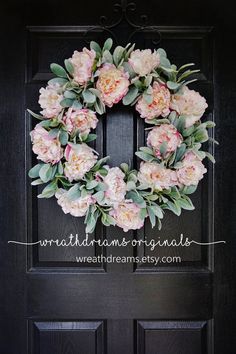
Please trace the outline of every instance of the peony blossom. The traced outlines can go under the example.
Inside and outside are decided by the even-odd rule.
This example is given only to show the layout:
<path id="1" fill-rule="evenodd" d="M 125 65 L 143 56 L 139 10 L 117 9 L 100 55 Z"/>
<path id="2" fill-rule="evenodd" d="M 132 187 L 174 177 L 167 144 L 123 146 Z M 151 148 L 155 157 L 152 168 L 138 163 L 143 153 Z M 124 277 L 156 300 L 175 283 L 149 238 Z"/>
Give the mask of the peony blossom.
<path id="1" fill-rule="evenodd" d="M 105 192 L 105 196 L 107 204 L 111 204 L 115 203 L 120 202 L 125 199 L 126 189 L 126 184 L 124 180 L 125 175 L 121 170 L 119 167 L 113 167 L 108 170 L 108 174 L 104 177 L 103 181 L 105 184 L 107 188 Z"/>
<path id="2" fill-rule="evenodd" d="M 144 76 L 152 72 L 160 63 L 160 57 L 158 53 L 154 51 L 153 54 L 150 49 L 141 50 L 137 49 L 131 53 L 129 60 L 129 63 L 135 72 L 136 73 L 141 76 Z"/>
<path id="3" fill-rule="evenodd" d="M 95 203 L 95 199 L 90 195 L 89 194 L 84 197 L 79 197 L 78 199 L 74 200 L 70 200 L 67 195 L 67 191 L 63 189 L 59 188 L 55 195 L 58 200 L 57 199 L 58 204 L 62 207 L 63 212 L 66 214 L 70 214 L 76 217 L 80 217 L 85 215 L 90 205 Z"/>
<path id="4" fill-rule="evenodd" d="M 92 71 L 96 54 L 94 50 L 88 50 L 87 48 L 83 48 L 83 51 L 79 52 L 80 51 L 74 51 L 72 58 L 69 59 L 73 65 L 74 68 L 73 77 L 76 82 L 81 85 L 85 85 L 92 75 Z"/>
<path id="5" fill-rule="evenodd" d="M 153 82 L 152 90 L 153 100 L 151 104 L 147 103 L 143 96 L 140 97 L 136 105 L 136 109 L 140 114 L 141 118 L 144 118 L 148 120 L 151 119 L 156 118 L 160 116 L 165 117 L 170 113 L 170 92 L 166 86 L 157 82 Z"/>
<path id="6" fill-rule="evenodd" d="M 32 132 L 30 133 L 33 146 L 33 152 L 37 155 L 39 156 L 36 158 L 46 163 L 49 163 L 54 164 L 60 161 L 60 160 L 63 156 L 63 150 L 59 141 L 57 137 L 51 137 L 48 131 L 45 129 L 39 124 L 37 124 Z"/>
<path id="7" fill-rule="evenodd" d="M 108 213 L 115 219 L 117 226 L 121 227 L 125 232 L 126 232 L 130 230 L 134 230 L 142 228 L 144 224 L 144 220 L 140 218 L 140 212 L 141 208 L 130 200 L 125 200 L 117 205 Z"/>
<path id="8" fill-rule="evenodd" d="M 99 68 L 98 75 L 98 80 L 96 85 L 97 89 L 101 92 L 101 98 L 105 105 L 109 107 L 113 107 L 113 104 L 117 103 L 125 96 L 128 91 L 129 85 L 130 83 L 128 79 L 129 77 L 128 73 L 124 72 L 123 68 L 117 68 L 112 64 L 104 64 L 100 70 Z"/>
<path id="9" fill-rule="evenodd" d="M 175 171 L 166 168 L 160 164 L 159 164 L 155 162 L 142 162 L 140 166 L 140 169 L 138 173 L 138 180 L 139 180 L 141 184 L 147 185 L 151 188 L 158 190 L 168 189 L 168 188 L 177 184 L 177 179 Z"/>
<path id="10" fill-rule="evenodd" d="M 63 98 L 63 96 L 60 92 L 61 88 L 59 84 L 51 84 L 46 87 L 47 88 L 42 88 L 39 90 L 40 94 L 38 102 L 43 110 L 40 113 L 46 118 L 52 118 L 56 116 L 61 112 L 63 108 L 60 104 Z"/>
<path id="11" fill-rule="evenodd" d="M 91 129 L 95 129 L 97 125 L 98 121 L 95 112 L 92 111 L 88 109 L 76 109 L 70 108 L 66 113 L 63 119 L 63 121 L 67 129 L 67 131 L 71 134 L 75 134 L 78 130 L 81 134 L 82 133 L 88 134 L 89 133 Z"/>
<path id="12" fill-rule="evenodd" d="M 93 149 L 84 143 L 83 144 L 73 145 L 67 145 L 66 149 L 65 150 L 65 157 L 67 162 L 65 164 L 64 172 L 66 176 L 70 182 L 74 180 L 77 181 L 77 180 L 81 180 L 88 171 L 93 167 L 97 160 L 97 156 L 94 154 Z"/>
<path id="13" fill-rule="evenodd" d="M 171 109 L 176 111 L 178 114 L 183 115 L 186 117 L 186 125 L 185 123 L 186 128 L 190 127 L 191 126 L 197 121 L 201 118 L 205 111 L 208 106 L 204 97 L 203 97 L 197 92 L 193 90 L 191 90 L 186 86 L 184 86 L 181 91 L 173 95 L 172 94 L 171 102 L 171 106 L 170 104 Z"/>
<path id="14" fill-rule="evenodd" d="M 197 185 L 199 181 L 203 178 L 203 176 L 207 171 L 202 162 L 192 151 L 186 153 L 183 160 L 182 159 L 183 166 L 176 171 L 178 180 L 180 184 L 187 186 L 193 185 Z"/>
<path id="15" fill-rule="evenodd" d="M 148 146 L 154 149 L 155 153 L 155 155 L 159 158 L 162 156 L 160 152 L 160 148 L 163 143 L 166 143 L 166 152 L 164 157 L 167 157 L 170 153 L 175 151 L 181 144 L 183 139 L 181 135 L 177 130 L 172 124 L 161 124 L 161 125 L 153 128 L 149 133 L 147 138 L 147 142 Z"/>

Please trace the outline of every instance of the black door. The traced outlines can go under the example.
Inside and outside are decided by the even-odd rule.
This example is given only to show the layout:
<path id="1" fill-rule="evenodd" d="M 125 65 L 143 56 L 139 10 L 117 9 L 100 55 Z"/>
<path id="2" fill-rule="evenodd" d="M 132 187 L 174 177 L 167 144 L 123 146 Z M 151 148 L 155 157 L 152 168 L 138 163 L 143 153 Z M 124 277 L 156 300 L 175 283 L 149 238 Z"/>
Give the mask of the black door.
<path id="1" fill-rule="evenodd" d="M 135 4 L 124 1 L 119 2 L 102 0 L 98 2 L 60 1 L 8 1 L 2 2 L 1 39 L 1 136 L 1 179 L 2 195 L 1 216 L 1 333 L 0 354 L 171 354 L 232 354 L 236 352 L 234 326 L 236 318 L 233 309 L 233 298 L 236 242 L 234 236 L 235 219 L 233 215 L 236 197 L 234 160 L 236 156 L 235 143 L 236 82 L 234 39 L 234 10 L 226 3 L 217 4 L 209 1 L 168 2 L 164 1 L 139 1 Z M 167 213 L 162 230 L 152 229 L 148 223 L 142 231 L 124 234 L 128 238 L 178 239 L 181 234 L 198 242 L 227 241 L 226 245 L 221 244 L 209 247 L 193 244 L 189 247 L 159 247 L 154 252 L 147 248 L 92 247 L 88 248 L 24 246 L 8 244 L 9 239 L 24 242 L 36 242 L 43 239 L 64 238 L 72 233 L 84 237 L 84 224 L 80 219 L 64 215 L 53 200 L 37 200 L 37 190 L 31 188 L 27 173 L 32 164 L 31 147 L 29 136 L 32 121 L 26 112 L 26 108 L 38 111 L 38 90 L 51 77 L 49 66 L 51 62 L 62 63 L 75 49 L 79 50 L 90 40 L 101 42 L 112 35 L 119 43 L 136 42 L 138 48 L 165 48 L 170 58 L 179 65 L 193 61 L 201 71 L 198 82 L 191 85 L 207 99 L 209 107 L 206 114 L 218 124 L 214 134 L 220 145 L 213 151 L 217 162 L 214 169 L 209 163 L 209 172 L 193 198 L 196 208 L 195 212 L 184 212 L 180 218 Z M 133 155 L 137 148 L 144 145 L 144 125 L 132 109 L 118 105 L 101 120 L 97 129 L 96 149 L 103 155 L 110 155 L 113 166 L 130 161 L 135 167 L 137 162 Z M 78 263 L 76 257 L 100 254 L 118 256 L 149 255 L 173 258 L 171 263 L 147 264 L 123 263 Z M 93 238 L 122 239 L 124 233 L 115 227 L 105 228 L 98 224 Z M 210 143 L 209 150 L 214 150 Z"/>

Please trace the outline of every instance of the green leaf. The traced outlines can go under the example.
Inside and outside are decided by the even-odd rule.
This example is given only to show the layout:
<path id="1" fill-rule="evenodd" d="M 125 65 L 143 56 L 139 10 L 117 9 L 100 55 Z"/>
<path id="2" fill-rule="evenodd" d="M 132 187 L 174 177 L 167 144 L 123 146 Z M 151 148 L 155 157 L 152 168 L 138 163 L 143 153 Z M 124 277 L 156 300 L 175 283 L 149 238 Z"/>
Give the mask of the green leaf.
<path id="1" fill-rule="evenodd" d="M 165 156 L 167 149 L 168 146 L 167 141 L 163 141 L 163 142 L 160 146 L 160 152 L 163 158 Z"/>
<path id="2" fill-rule="evenodd" d="M 42 181 L 46 183 L 47 182 L 51 179 L 52 173 L 52 168 L 50 164 L 44 164 L 41 168 L 39 172 L 39 177 L 40 177 Z"/>
<path id="3" fill-rule="evenodd" d="M 155 228 L 156 222 L 156 216 L 153 210 L 150 206 L 147 207 L 148 215 L 153 229 L 154 226 Z"/>
<path id="4" fill-rule="evenodd" d="M 61 66 L 55 63 L 52 63 L 50 66 L 51 71 L 57 76 L 59 77 L 66 78 L 67 78 L 67 74 L 64 68 Z"/>
<path id="5" fill-rule="evenodd" d="M 34 178 L 39 177 L 39 172 L 43 165 L 44 164 L 38 164 L 36 165 L 29 170 L 28 175 L 30 178 Z"/>
<path id="6" fill-rule="evenodd" d="M 184 144 L 179 145 L 181 146 L 177 148 L 175 159 L 175 163 L 181 160 L 184 155 L 184 154 L 186 150 L 186 144 L 182 143 Z"/>
<path id="7" fill-rule="evenodd" d="M 166 208 L 173 212 L 175 215 L 180 216 L 181 212 L 181 209 L 179 205 L 176 201 L 174 203 L 170 201 L 169 200 L 166 204 L 167 206 Z"/>
<path id="8" fill-rule="evenodd" d="M 175 121 L 175 125 L 177 129 L 181 134 L 184 129 L 186 124 L 186 120 L 185 116 L 179 116 L 179 118 Z"/>
<path id="9" fill-rule="evenodd" d="M 39 198 L 50 198 L 55 195 L 55 193 L 57 189 L 57 182 L 54 181 L 49 184 L 43 189 L 42 193 L 37 196 Z"/>
<path id="10" fill-rule="evenodd" d="M 124 105 L 130 105 L 136 98 L 138 94 L 138 88 L 134 86 L 131 86 L 128 92 L 124 97 L 122 101 Z"/>
<path id="11" fill-rule="evenodd" d="M 83 106 L 82 105 L 78 100 L 74 100 L 73 103 L 72 107 L 75 109 L 79 109 L 77 110 L 82 109 Z"/>
<path id="12" fill-rule="evenodd" d="M 197 185 L 192 185 L 190 186 L 185 186 L 182 190 L 183 193 L 186 194 L 192 194 L 196 191 L 197 187 Z"/>
<path id="13" fill-rule="evenodd" d="M 80 184 L 78 183 L 76 184 L 68 190 L 67 195 L 68 198 L 73 201 L 79 199 L 81 195 L 80 186 Z"/>
<path id="14" fill-rule="evenodd" d="M 128 62 L 124 62 L 122 65 L 124 68 L 125 72 L 128 72 L 129 76 L 131 79 L 135 77 L 137 75 L 134 71 L 130 64 Z M 142 82 L 138 80 L 140 83 Z"/>
<path id="15" fill-rule="evenodd" d="M 172 90 L 176 90 L 182 85 L 180 84 L 175 82 L 169 81 L 167 81 L 167 87 Z"/>
<path id="16" fill-rule="evenodd" d="M 94 230 L 96 226 L 97 220 L 97 218 L 95 218 L 94 214 L 90 213 L 89 218 L 88 216 L 86 228 L 85 230 L 86 234 L 88 233 L 92 233 Z"/>
<path id="17" fill-rule="evenodd" d="M 112 48 L 113 42 L 114 41 L 110 38 L 108 38 L 105 42 L 103 47 L 103 51 L 107 50 L 108 51 Z"/>
<path id="18" fill-rule="evenodd" d="M 98 186 L 98 184 L 99 182 L 95 180 L 93 180 L 88 182 L 87 181 L 86 187 L 88 190 L 93 189 Z"/>
<path id="19" fill-rule="evenodd" d="M 122 163 L 120 166 L 121 170 L 125 173 L 127 173 L 129 171 L 129 167 L 127 163 Z"/>
<path id="20" fill-rule="evenodd" d="M 113 217 L 108 214 L 103 213 L 102 216 L 101 220 L 104 225 L 107 226 L 114 225 L 112 226 L 116 225 L 116 221 Z"/>
<path id="21" fill-rule="evenodd" d="M 144 100 L 145 100 L 147 104 L 151 104 L 153 101 L 153 95 L 151 94 L 146 93 L 148 92 L 144 92 L 143 95 L 142 94 Z"/>
<path id="22" fill-rule="evenodd" d="M 147 209 L 146 208 L 142 208 L 140 211 L 140 217 L 143 221 L 146 217 L 147 215 Z"/>
<path id="23" fill-rule="evenodd" d="M 157 53 L 161 56 L 159 57 L 163 57 L 166 58 L 167 56 L 167 55 L 166 51 L 162 48 L 158 48 L 157 51 Z"/>
<path id="24" fill-rule="evenodd" d="M 108 63 L 113 64 L 113 57 L 111 53 L 107 50 L 106 49 L 103 53 L 102 58 L 102 63 Z"/>
<path id="25" fill-rule="evenodd" d="M 64 99 L 60 102 L 60 104 L 61 106 L 66 108 L 67 107 L 71 107 L 72 106 L 74 101 L 72 99 L 66 98 Z"/>
<path id="26" fill-rule="evenodd" d="M 44 117 L 41 115 L 35 113 L 29 109 L 27 109 L 27 112 L 31 114 L 34 118 L 41 120 L 44 120 Z"/>
<path id="27" fill-rule="evenodd" d="M 105 177 L 108 173 L 108 170 L 105 168 L 101 168 L 97 171 L 101 176 Z"/>
<path id="28" fill-rule="evenodd" d="M 62 146 L 63 144 L 63 146 L 66 145 L 68 142 L 69 136 L 67 132 L 63 130 L 61 130 L 59 136 L 59 140 Z"/>
<path id="29" fill-rule="evenodd" d="M 58 172 L 61 176 L 63 173 L 63 166 L 61 160 L 58 164 Z"/>
<path id="30" fill-rule="evenodd" d="M 123 47 L 119 46 L 117 46 L 114 51 L 113 54 L 113 59 L 116 66 L 118 66 L 121 60 L 125 49 Z"/>
<path id="31" fill-rule="evenodd" d="M 213 155 L 208 152 L 205 152 L 206 158 L 207 156 L 209 160 L 213 163 L 215 163 L 216 162 L 214 157 L 213 156 Z"/>
<path id="32" fill-rule="evenodd" d="M 153 156 L 141 151 L 137 151 L 139 152 L 135 152 L 135 155 L 139 157 L 141 159 L 145 161 L 150 162 L 154 160 L 154 156 Z"/>
<path id="33" fill-rule="evenodd" d="M 99 99 L 97 99 L 94 105 L 96 112 L 101 115 L 105 113 L 105 106 L 101 100 Z"/>
<path id="34" fill-rule="evenodd" d="M 48 81 L 49 86 L 51 83 L 52 85 L 55 84 L 59 84 L 61 86 L 66 85 L 64 84 L 68 83 L 68 80 L 64 78 L 63 78 L 58 77 L 54 78 Z"/>
<path id="35" fill-rule="evenodd" d="M 91 41 L 90 44 L 90 49 L 95 51 L 96 53 L 101 54 L 101 50 L 102 51 L 100 46 L 97 42 L 93 41 Z"/>
<path id="36" fill-rule="evenodd" d="M 74 71 L 74 67 L 70 60 L 66 59 L 65 59 L 64 63 L 67 71 L 69 72 L 69 74 L 73 75 Z"/>
<path id="37" fill-rule="evenodd" d="M 93 172 L 95 170 L 96 171 L 109 160 L 110 157 L 108 156 L 106 157 L 105 157 L 101 159 L 98 161 L 97 162 L 92 169 Z"/>
<path id="38" fill-rule="evenodd" d="M 198 129 L 194 135 L 195 141 L 198 142 L 202 142 L 200 143 L 208 141 L 209 138 L 208 133 L 206 129 L 200 129 L 199 131 Z"/>
<path id="39" fill-rule="evenodd" d="M 64 93 L 64 97 L 70 99 L 76 99 L 77 96 L 75 92 L 71 91 L 67 90 L 69 91 L 65 91 Z"/>
<path id="40" fill-rule="evenodd" d="M 96 134 L 89 134 L 86 139 L 86 143 L 96 140 L 97 136 Z"/>
<path id="41" fill-rule="evenodd" d="M 40 178 L 38 179 L 37 179 L 31 182 L 31 185 L 34 186 L 42 184 L 44 184 L 44 183 Z"/>
<path id="42" fill-rule="evenodd" d="M 95 103 L 96 99 L 96 97 L 91 91 L 87 90 L 86 90 L 82 92 L 82 96 L 83 96 L 85 102 L 88 103 Z"/>
<path id="43" fill-rule="evenodd" d="M 136 185 L 134 181 L 128 181 L 127 184 L 127 191 L 135 190 L 136 189 Z"/>
<path id="44" fill-rule="evenodd" d="M 163 211 L 160 206 L 159 207 L 156 203 L 155 206 L 153 203 L 151 207 L 150 207 L 155 215 L 159 218 L 162 219 L 163 217 Z"/>
<path id="45" fill-rule="evenodd" d="M 191 200 L 186 195 L 185 198 L 179 199 L 178 202 L 181 208 L 187 210 L 193 210 L 195 209 L 194 205 L 193 205 Z"/>
<path id="46" fill-rule="evenodd" d="M 196 65 L 193 63 L 187 63 L 189 64 L 185 64 L 178 69 L 178 73 L 179 72 L 184 69 L 188 67 Z"/>
<path id="47" fill-rule="evenodd" d="M 146 203 L 143 197 L 138 194 L 137 192 L 133 191 L 129 191 L 126 196 L 127 199 L 131 199 L 134 203 L 138 204 L 141 208 L 145 208 L 146 207 Z"/>
<path id="48" fill-rule="evenodd" d="M 100 203 L 103 201 L 104 197 L 105 196 L 104 191 L 98 191 L 97 193 L 93 194 L 93 196 L 99 204 Z"/>

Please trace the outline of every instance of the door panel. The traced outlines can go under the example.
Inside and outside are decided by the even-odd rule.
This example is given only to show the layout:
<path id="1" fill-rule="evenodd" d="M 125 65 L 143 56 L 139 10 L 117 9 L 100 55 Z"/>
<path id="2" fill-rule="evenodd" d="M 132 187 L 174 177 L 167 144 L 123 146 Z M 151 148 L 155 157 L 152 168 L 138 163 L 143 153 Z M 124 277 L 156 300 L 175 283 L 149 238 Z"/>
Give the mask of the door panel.
<path id="1" fill-rule="evenodd" d="M 0 250 L 1 254 L 1 283 L 4 290 L 1 295 L 1 329 L 0 354 L 212 354 L 235 354 L 233 323 L 235 319 L 232 311 L 233 277 L 235 242 L 232 236 L 235 224 L 232 218 L 231 200 L 235 200 L 235 189 L 229 189 L 235 174 L 227 168 L 236 154 L 232 147 L 235 137 L 234 102 L 236 91 L 231 82 L 235 73 L 224 68 L 234 66 L 233 54 L 231 50 L 234 24 L 230 11 L 211 7 L 209 1 L 202 1 L 192 4 L 173 3 L 171 12 L 169 3 L 143 2 L 137 0 L 137 6 L 123 0 L 117 3 L 104 0 L 94 3 L 80 4 L 70 1 L 70 16 L 65 16 L 68 9 L 63 1 L 42 1 L 34 7 L 26 1 L 4 4 L 4 19 L 1 23 L 3 38 L 3 51 L 1 71 L 3 84 L 0 90 L 3 145 L 1 149 L 5 173 L 2 180 L 4 205 L 8 206 L 7 210 L 3 209 L 3 218 Z M 62 239 L 77 233 L 81 239 L 85 236 L 83 220 L 64 215 L 54 199 L 42 200 L 37 198 L 37 189 L 31 187 L 26 173 L 35 161 L 31 148 L 29 133 L 35 123 L 26 112 L 26 107 L 38 112 L 38 91 L 52 76 L 48 67 L 52 61 L 63 65 L 64 58 L 69 58 L 75 49 L 80 50 L 92 39 L 101 43 L 113 33 L 119 44 L 124 45 L 128 41 L 137 43 L 137 48 L 165 48 L 171 60 L 178 65 L 193 61 L 201 71 L 192 87 L 206 97 L 209 106 L 203 119 L 213 119 L 217 122 L 216 137 L 221 143 L 215 154 L 217 162 L 216 171 L 210 163 L 207 175 L 192 198 L 197 210 L 183 213 L 179 219 L 167 211 L 161 231 L 153 230 L 147 222 L 143 230 L 125 233 L 121 230 L 113 227 L 105 228 L 99 224 L 91 238 L 109 240 L 127 238 L 165 240 L 178 239 L 181 234 L 198 242 L 208 242 L 225 239 L 230 246 L 202 247 L 195 245 L 188 247 L 158 247 L 154 252 L 142 246 L 121 248 L 34 246 L 28 248 L 7 244 L 8 239 L 26 242 L 34 242 L 45 239 Z M 144 145 L 147 133 L 145 124 L 132 107 L 124 107 L 119 103 L 100 119 L 96 132 L 98 137 L 94 146 L 101 156 L 110 155 L 112 167 L 128 161 L 136 168 L 139 163 L 134 154 L 139 147 Z M 153 265 L 125 263 L 76 263 L 76 256 L 92 256 L 100 254 L 118 256 L 180 256 L 182 263 Z M 210 143 L 206 148 L 215 153 Z"/>

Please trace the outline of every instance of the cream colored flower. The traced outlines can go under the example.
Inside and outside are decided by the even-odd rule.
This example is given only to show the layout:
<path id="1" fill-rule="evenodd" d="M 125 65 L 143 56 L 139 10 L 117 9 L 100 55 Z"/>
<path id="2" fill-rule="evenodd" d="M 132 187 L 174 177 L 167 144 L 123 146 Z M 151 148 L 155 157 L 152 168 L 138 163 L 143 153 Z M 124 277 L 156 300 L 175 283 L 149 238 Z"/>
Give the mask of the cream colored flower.
<path id="1" fill-rule="evenodd" d="M 151 188 L 158 190 L 168 189 L 168 188 L 177 184 L 177 179 L 175 171 L 166 168 L 160 164 L 159 164 L 155 162 L 142 162 L 140 166 L 140 169 L 138 173 L 138 180 L 139 180 L 141 184 L 147 185 Z"/>
<path id="2" fill-rule="evenodd" d="M 97 125 L 98 121 L 95 112 L 92 111 L 88 109 L 76 109 L 70 108 L 65 115 L 63 119 L 63 121 L 66 127 L 68 132 L 74 134 L 78 131 L 81 133 L 87 134 L 89 133 L 91 129 L 95 129 Z"/>
<path id="3" fill-rule="evenodd" d="M 62 207 L 63 212 L 66 214 L 70 214 L 76 217 L 81 217 L 85 215 L 90 205 L 95 203 L 95 201 L 92 197 L 91 195 L 88 195 L 82 198 L 82 197 L 79 198 L 75 200 L 70 200 L 67 195 L 67 191 L 63 189 L 59 189 L 56 193 L 55 195 L 58 200 L 57 199 L 58 204 Z"/>
<path id="4" fill-rule="evenodd" d="M 67 145 L 66 149 L 65 150 L 65 157 L 67 161 L 65 164 L 64 172 L 69 181 L 77 180 L 81 180 L 88 171 L 93 167 L 97 160 L 97 157 L 89 146 L 84 143 L 83 144 L 73 145 Z"/>
<path id="5" fill-rule="evenodd" d="M 191 126 L 197 121 L 201 118 L 205 111 L 208 106 L 204 97 L 203 97 L 197 92 L 193 90 L 191 90 L 186 86 L 184 86 L 181 90 L 181 91 L 173 95 L 172 94 L 171 101 L 171 106 L 170 104 L 171 109 L 177 111 L 178 114 L 183 115 L 186 117 L 186 128 L 190 127 Z"/>
<path id="6" fill-rule="evenodd" d="M 193 185 L 197 185 L 199 181 L 203 178 L 203 176 L 207 171 L 207 170 L 200 159 L 192 152 L 188 152 L 185 156 L 182 162 L 183 166 L 176 171 L 178 180 L 180 184 L 187 186 Z"/>
<path id="7" fill-rule="evenodd" d="M 152 91 L 153 99 L 152 103 L 148 104 L 142 95 L 141 97 L 140 97 L 136 105 L 136 109 L 140 114 L 141 118 L 144 118 L 148 120 L 151 119 L 156 118 L 160 116 L 164 117 L 168 115 L 170 112 L 169 105 L 170 107 L 170 93 L 167 87 L 158 83 L 159 82 L 154 82 L 153 84 Z"/>
<path id="8" fill-rule="evenodd" d="M 136 73 L 141 76 L 144 76 L 152 72 L 160 63 L 160 59 L 159 54 L 155 51 L 153 52 L 149 49 L 141 50 L 137 49 L 131 53 L 129 60 L 129 62 L 131 66 Z"/>
<path id="9" fill-rule="evenodd" d="M 144 224 L 144 220 L 140 218 L 140 210 L 141 210 L 139 206 L 131 201 L 132 200 L 124 200 L 124 201 L 116 205 L 113 210 L 110 211 L 110 215 L 115 219 L 117 226 L 121 227 L 125 232 L 132 230 L 140 229 Z"/>
<path id="10" fill-rule="evenodd" d="M 98 80 L 96 86 L 101 93 L 101 96 L 103 103 L 109 107 L 113 107 L 113 104 L 117 103 L 125 96 L 128 91 L 129 85 L 130 83 L 128 79 L 128 73 L 124 72 L 123 68 L 118 69 L 112 64 L 104 64 L 100 70 L 99 68 L 98 75 L 99 73 Z"/>
<path id="11" fill-rule="evenodd" d="M 103 181 L 105 184 L 107 188 L 105 192 L 106 203 L 110 205 L 121 201 L 124 200 L 126 192 L 126 184 L 124 180 L 125 176 L 125 175 L 121 170 L 121 169 L 117 167 L 113 167 L 108 170 L 108 174 L 104 177 Z"/>
<path id="12" fill-rule="evenodd" d="M 60 91 L 61 91 L 60 85 L 58 84 L 50 84 L 52 85 L 48 85 L 46 88 L 42 88 L 38 91 L 40 92 L 39 101 L 38 101 L 40 105 L 43 110 L 40 112 L 44 117 L 48 118 L 52 118 L 56 116 L 61 112 L 63 108 L 60 104 L 63 98 L 63 96 Z"/>
<path id="13" fill-rule="evenodd" d="M 160 148 L 163 143 L 166 143 L 166 152 L 164 157 L 167 157 L 170 153 L 175 151 L 181 144 L 183 139 L 181 135 L 177 130 L 172 124 L 161 124 L 161 125 L 153 128 L 149 133 L 147 139 L 147 144 L 154 149 L 155 153 L 155 155 L 159 158 L 162 156 L 160 152 Z"/>
<path id="14" fill-rule="evenodd" d="M 74 79 L 78 84 L 82 85 L 86 84 L 89 79 L 91 78 L 92 74 L 92 70 L 96 54 L 94 50 L 88 50 L 87 48 L 83 48 L 83 51 L 79 52 L 80 51 L 74 51 L 74 53 L 71 59 L 69 59 L 73 65 L 74 69 L 74 71 L 73 75 Z"/>
<path id="15" fill-rule="evenodd" d="M 37 155 L 39 156 L 36 158 L 46 163 L 49 163 L 54 164 L 60 161 L 60 160 L 63 156 L 63 150 L 59 141 L 57 137 L 55 138 L 50 136 L 49 132 L 45 129 L 39 124 L 37 124 L 32 132 L 30 133 L 33 146 L 33 152 Z"/>

